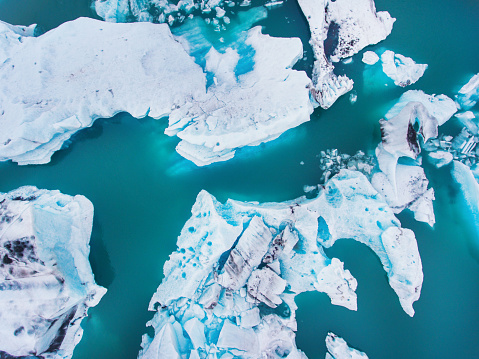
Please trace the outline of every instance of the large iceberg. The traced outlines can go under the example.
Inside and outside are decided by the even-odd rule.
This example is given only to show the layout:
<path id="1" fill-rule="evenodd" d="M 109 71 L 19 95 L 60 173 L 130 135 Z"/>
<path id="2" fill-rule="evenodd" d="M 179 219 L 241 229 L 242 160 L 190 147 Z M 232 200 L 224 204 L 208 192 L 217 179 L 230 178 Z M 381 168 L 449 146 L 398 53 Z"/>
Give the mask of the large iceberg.
<path id="1" fill-rule="evenodd" d="M 81 18 L 63 24 L 39 37 L 23 37 L 19 35 L 5 44 L 16 49 L 0 66 L 0 161 L 12 160 L 21 164 L 40 164 L 49 162 L 51 155 L 62 147 L 63 143 L 79 130 L 91 126 L 95 119 L 101 117 L 110 117 L 121 111 L 126 111 L 136 117 L 150 116 L 156 118 L 166 116 L 175 108 L 183 105 L 192 98 L 201 96 L 204 91 L 206 81 L 202 70 L 172 36 L 167 25 L 143 24 L 111 24 L 87 18 Z M 2 27 L 2 36 L 12 36 L 7 27 Z"/>
<path id="2" fill-rule="evenodd" d="M 229 200 L 223 205 L 205 191 L 201 191 L 192 210 L 192 215 L 183 228 L 177 242 L 178 248 L 164 265 L 164 279 L 151 299 L 149 310 L 157 311 L 148 325 L 154 327 L 155 337 L 143 336 L 141 358 L 203 358 L 208 355 L 224 358 L 306 358 L 296 347 L 294 333 L 296 329 L 294 297 L 299 293 L 316 290 L 328 294 L 334 304 L 356 309 L 356 281 L 337 258 L 329 259 L 322 248 L 331 247 L 338 238 L 352 238 L 370 247 L 379 257 L 404 310 L 411 316 L 415 313 L 411 304 L 419 298 L 423 278 L 421 261 L 413 232 L 402 227 L 382 198 L 372 187 L 365 176 L 358 172 L 343 170 L 326 184 L 323 191 L 314 199 L 299 198 L 291 202 L 258 204 Z"/>
<path id="3" fill-rule="evenodd" d="M 431 96 L 419 91 L 408 91 L 402 95 L 398 102 L 389 110 L 384 119 L 380 120 L 382 141 L 376 148 L 376 155 L 380 171 L 373 176 L 372 181 L 373 186 L 384 196 L 391 207 L 396 213 L 401 212 L 404 208 L 408 208 L 414 212 L 417 220 L 427 222 L 432 226 L 435 222 L 432 201 L 435 195 L 432 188 L 428 189 L 428 181 L 422 168 L 418 165 L 417 160 L 421 150 L 420 136 L 423 142 L 438 136 L 438 126 L 444 123 L 457 111 L 454 101 L 444 95 Z M 416 162 L 411 164 L 402 164 L 398 162 L 401 157 L 406 157 Z"/>
<path id="4" fill-rule="evenodd" d="M 349 347 L 347 343 L 343 338 L 339 337 L 333 333 L 328 333 L 326 340 L 326 344 L 328 351 L 325 358 L 328 359 L 368 359 L 368 356 L 364 353 L 357 350 Z"/>
<path id="5" fill-rule="evenodd" d="M 345 76 L 336 76 L 333 71 L 335 66 L 331 62 L 336 62 L 343 58 L 349 57 L 357 53 L 366 46 L 378 43 L 386 38 L 391 32 L 395 19 L 390 16 L 388 12 L 376 12 L 374 0 L 297 0 L 309 24 L 311 35 L 310 41 L 315 57 L 313 72 L 313 82 L 312 93 L 318 103 L 325 109 L 330 107 L 339 97 L 352 89 L 353 81 Z M 326 54 L 325 43 L 328 38 L 333 44 L 332 48 Z"/>
<path id="6" fill-rule="evenodd" d="M 307 88 L 310 82 L 305 73 L 290 69 L 303 54 L 300 39 L 273 38 L 262 34 L 259 28 L 252 29 L 242 36 L 242 53 L 236 48 L 228 48 L 217 51 L 210 43 L 205 54 L 205 72 L 188 53 L 195 44 L 172 35 L 167 25 L 146 23 L 128 24 L 112 24 L 85 18 L 81 18 L 65 24 L 39 37 L 22 37 L 6 26 L 1 28 L 9 39 L 6 44 L 14 49 L 0 67 L 1 88 L 0 95 L 0 161 L 12 160 L 21 164 L 39 164 L 48 162 L 51 156 L 74 133 L 91 125 L 97 117 L 110 117 L 123 110 L 136 117 L 149 116 L 155 118 L 170 116 L 166 134 L 176 135 L 182 140 L 177 148 L 179 153 L 199 165 L 230 159 L 239 147 L 254 145 L 277 138 L 281 133 L 308 120 L 313 109 Z M 207 74 L 214 74 L 214 84 L 207 84 Z"/>
<path id="7" fill-rule="evenodd" d="M 88 259 L 90 236 L 93 218 L 93 207 L 90 201 L 82 196 L 71 197 L 56 191 L 40 190 L 34 187 L 22 187 L 8 193 L 0 193 L 0 315 L 1 319 L 0 334 L 0 358 L 37 356 L 43 358 L 71 358 L 75 347 L 82 337 L 81 321 L 87 314 L 88 308 L 97 305 L 106 290 L 95 283 Z"/>

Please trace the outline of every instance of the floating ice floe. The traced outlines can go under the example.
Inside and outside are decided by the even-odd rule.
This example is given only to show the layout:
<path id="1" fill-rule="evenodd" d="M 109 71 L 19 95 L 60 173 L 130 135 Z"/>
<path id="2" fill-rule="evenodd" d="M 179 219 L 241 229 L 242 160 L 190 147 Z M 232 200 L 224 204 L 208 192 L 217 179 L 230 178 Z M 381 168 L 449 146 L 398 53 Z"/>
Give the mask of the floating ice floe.
<path id="1" fill-rule="evenodd" d="M 476 104 L 479 99 L 479 74 L 476 74 L 460 89 L 458 94 L 456 97 L 458 103 L 462 109 L 467 110 L 471 108 Z"/>
<path id="2" fill-rule="evenodd" d="M 428 189 L 428 181 L 423 170 L 417 163 L 410 165 L 398 164 L 399 158 L 404 157 L 417 161 L 421 148 L 418 136 L 422 137 L 423 143 L 438 136 L 438 125 L 443 124 L 457 111 L 453 100 L 444 95 L 433 96 L 427 95 L 420 91 L 408 91 L 402 95 L 398 102 L 389 110 L 384 119 L 380 120 L 382 141 L 376 148 L 376 155 L 380 171 L 372 177 L 372 185 L 384 196 L 391 207 L 396 213 L 400 212 L 405 208 L 411 209 L 415 214 L 416 219 L 433 225 L 435 221 L 432 203 L 434 196 L 433 188 Z"/>
<path id="3" fill-rule="evenodd" d="M 479 187 L 478 178 L 474 174 L 470 167 L 458 161 L 453 161 L 452 171 L 452 175 L 454 179 L 460 186 L 466 202 L 470 209 L 474 219 L 476 226 L 479 227 Z"/>
<path id="4" fill-rule="evenodd" d="M 417 64 L 410 58 L 399 54 L 395 54 L 393 51 L 387 50 L 381 55 L 382 68 L 385 74 L 395 82 L 393 83 L 397 86 L 405 87 L 418 81 L 423 75 L 428 66 L 427 64 Z"/>
<path id="5" fill-rule="evenodd" d="M 375 52 L 371 51 L 367 51 L 363 54 L 362 61 L 362 62 L 368 65 L 372 65 L 376 64 L 379 60 L 379 57 Z"/>
<path id="6" fill-rule="evenodd" d="M 141 358 L 203 358 L 208 355 L 224 358 L 254 358 L 270 357 L 306 358 L 295 345 L 295 295 L 307 291 L 321 291 L 329 295 L 332 303 L 356 310 L 356 280 L 337 258 L 327 259 L 323 248 L 331 247 L 338 238 L 352 238 L 370 247 L 379 257 L 404 310 L 411 316 L 415 313 L 411 304 L 419 298 L 423 278 L 421 261 L 413 231 L 403 228 L 382 198 L 372 187 L 365 176 L 358 172 L 343 170 L 328 182 L 316 198 L 309 200 L 303 197 L 290 202 L 261 204 L 229 200 L 223 205 L 205 191 L 200 192 L 192 209 L 192 215 L 183 228 L 177 242 L 178 248 L 164 265 L 164 279 L 151 299 L 149 309 L 156 312 L 149 324 L 155 331 L 155 337 L 143 336 Z"/>
<path id="7" fill-rule="evenodd" d="M 7 42 L 15 50 L 0 67 L 1 90 L 0 95 L 0 161 L 12 160 L 21 164 L 40 164 L 49 162 L 50 158 L 75 132 L 92 125 L 96 118 L 110 117 L 123 110 L 135 117 L 149 116 L 155 118 L 169 116 L 169 126 L 165 132 L 169 135 L 176 135 L 182 140 L 176 149 L 179 153 L 199 165 L 230 159 L 237 148 L 273 140 L 287 130 L 309 120 L 309 116 L 313 109 L 307 87 L 310 81 L 304 72 L 290 69 L 302 55 L 302 42 L 295 38 L 274 38 L 261 34 L 259 27 L 242 34 L 242 48 L 226 48 L 219 52 L 210 43 L 202 57 L 206 58 L 205 72 L 214 75 L 215 83 L 208 87 L 204 71 L 185 50 L 183 45 L 190 51 L 196 44 L 172 35 L 167 25 L 143 23 L 127 24 L 113 24 L 85 18 L 81 18 L 65 24 L 39 37 L 25 37 L 20 40 L 7 25 L 2 30 L 12 39 Z"/>
<path id="8" fill-rule="evenodd" d="M 82 196 L 71 197 L 56 191 L 39 190 L 34 187 L 22 187 L 8 193 L 0 193 L 0 315 L 1 319 L 0 334 L 0 357 L 11 358 L 15 357 L 70 358 L 76 345 L 82 337 L 81 321 L 87 314 L 88 307 L 96 306 L 107 290 L 96 285 L 88 259 L 90 234 L 92 229 L 93 209 L 92 203 Z"/>
<path id="9" fill-rule="evenodd" d="M 328 333 L 326 340 L 326 344 L 328 351 L 326 355 L 326 359 L 358 359 L 362 358 L 364 359 L 368 359 L 368 356 L 364 353 L 357 350 L 349 347 L 347 343 L 343 338 L 339 337 L 333 333 Z"/>
<path id="10" fill-rule="evenodd" d="M 310 41 L 315 57 L 313 72 L 313 85 L 312 92 L 314 97 L 321 107 L 327 109 L 341 96 L 352 89 L 353 81 L 345 76 L 336 76 L 333 71 L 334 67 L 332 62 L 336 62 L 343 58 L 349 57 L 357 53 L 366 46 L 378 43 L 386 38 L 391 32 L 395 19 L 390 16 L 388 12 L 376 12 L 374 0 L 359 0 L 354 1 L 348 0 L 297 0 L 309 24 L 311 35 Z M 337 37 L 337 46 L 333 49 L 328 49 L 330 53 L 326 55 L 325 44 L 329 32 L 334 33 L 330 36 Z"/>

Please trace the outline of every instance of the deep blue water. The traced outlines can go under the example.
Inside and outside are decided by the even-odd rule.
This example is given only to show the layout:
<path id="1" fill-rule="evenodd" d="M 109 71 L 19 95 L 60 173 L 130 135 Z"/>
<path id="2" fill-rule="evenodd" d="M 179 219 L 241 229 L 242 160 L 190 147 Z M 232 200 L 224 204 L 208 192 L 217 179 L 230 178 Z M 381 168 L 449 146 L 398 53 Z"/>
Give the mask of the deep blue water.
<path id="1" fill-rule="evenodd" d="M 137 120 L 124 113 L 110 120 L 99 120 L 93 127 L 74 136 L 70 147 L 55 154 L 50 164 L 39 166 L 20 166 L 10 163 L 0 163 L 0 191 L 4 192 L 27 184 L 49 189 L 58 189 L 67 194 L 83 194 L 94 203 L 95 213 L 90 259 L 98 284 L 108 287 L 108 293 L 83 322 L 84 336 L 74 353 L 74 359 L 105 358 L 136 358 L 146 322 L 153 316 L 147 309 L 149 300 L 161 281 L 163 264 L 175 247 L 176 240 L 200 189 L 206 189 L 223 202 L 228 198 L 261 201 L 282 201 L 300 197 L 304 185 L 317 183 L 321 174 L 317 154 L 322 150 L 333 147 L 352 154 L 359 150 L 372 151 L 380 139 L 378 121 L 404 90 L 378 78 L 373 83 L 364 77 L 360 53 L 351 65 L 337 65 L 338 73 L 347 73 L 355 82 L 358 100 L 353 106 L 344 96 L 329 110 L 315 110 L 310 122 L 287 132 L 276 141 L 243 151 L 234 160 L 198 169 L 174 152 L 178 140 L 164 135 L 165 121 L 148 119 Z M 400 214 L 402 225 L 415 231 L 423 263 L 424 281 L 421 298 L 415 305 L 416 315 L 411 319 L 403 312 L 377 257 L 366 247 L 347 239 L 341 240 L 327 252 L 329 256 L 337 256 L 358 280 L 358 312 L 331 305 L 325 294 L 309 293 L 298 296 L 298 345 L 311 358 L 324 358 L 326 333 L 331 330 L 373 358 L 479 358 L 479 262 L 477 233 L 457 187 L 453 185 L 448 171 L 426 167 L 431 184 L 436 190 L 435 210 L 437 223 L 433 229 L 414 221 L 409 213 Z M 475 0 L 376 0 L 377 10 L 388 10 L 397 19 L 392 34 L 384 41 L 370 49 L 384 47 L 429 65 L 424 77 L 407 89 L 422 89 L 427 93 L 443 93 L 452 97 L 471 75 L 479 71 L 479 27 L 476 20 L 479 10 L 479 2 Z M 0 19 L 15 24 L 38 23 L 45 31 L 79 16 L 94 16 L 85 0 L 0 0 Z M 303 40 L 307 58 L 295 67 L 309 72 L 312 56 L 307 44 L 309 36 L 307 25 L 294 0 L 288 0 L 283 7 L 270 11 L 268 19 L 261 21 L 265 32 L 275 36 L 297 36 Z"/>

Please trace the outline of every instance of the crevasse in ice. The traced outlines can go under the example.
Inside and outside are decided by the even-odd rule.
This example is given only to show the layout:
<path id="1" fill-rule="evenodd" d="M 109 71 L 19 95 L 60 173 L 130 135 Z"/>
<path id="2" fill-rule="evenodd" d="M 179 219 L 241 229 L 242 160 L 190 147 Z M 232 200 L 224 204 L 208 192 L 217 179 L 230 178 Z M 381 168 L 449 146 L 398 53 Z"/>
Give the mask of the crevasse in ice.
<path id="1" fill-rule="evenodd" d="M 88 257 L 93 215 L 93 207 L 90 201 L 82 196 L 71 197 L 56 191 L 40 190 L 34 187 L 22 187 L 8 193 L 0 193 L 0 315 L 1 319 L 0 334 L 0 357 L 21 357 L 38 356 L 44 358 L 71 358 L 75 347 L 82 337 L 81 321 L 87 314 L 88 307 L 96 306 L 107 290 L 95 284 Z"/>
<path id="2" fill-rule="evenodd" d="M 419 297 L 423 278 L 421 261 L 413 231 L 403 228 L 381 196 L 373 189 L 365 176 L 358 172 L 343 170 L 326 184 L 318 196 L 310 200 L 302 197 L 290 202 L 258 204 L 229 200 L 223 205 L 205 191 L 200 192 L 192 209 L 192 216 L 186 223 L 177 242 L 178 249 L 164 265 L 164 279 L 151 299 L 150 309 L 157 312 L 148 324 L 154 328 L 155 337 L 144 336 L 140 358 L 203 358 L 209 354 L 224 358 L 259 358 L 266 355 L 272 358 L 306 358 L 296 346 L 294 333 L 296 329 L 294 297 L 301 292 L 317 290 L 329 295 L 333 304 L 341 305 L 356 310 L 356 281 L 337 258 L 329 259 L 322 249 L 330 247 L 340 238 L 351 238 L 367 245 L 378 255 L 403 308 L 411 317 L 414 313 L 412 305 Z"/>

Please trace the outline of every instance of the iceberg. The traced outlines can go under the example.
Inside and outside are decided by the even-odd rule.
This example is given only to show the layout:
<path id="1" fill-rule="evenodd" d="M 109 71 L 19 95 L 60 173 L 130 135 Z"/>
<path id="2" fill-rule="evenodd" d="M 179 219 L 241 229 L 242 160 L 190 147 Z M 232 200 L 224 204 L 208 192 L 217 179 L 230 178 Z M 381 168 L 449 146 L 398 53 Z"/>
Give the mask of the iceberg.
<path id="1" fill-rule="evenodd" d="M 479 220 L 479 185 L 478 180 L 473 172 L 470 167 L 458 161 L 453 161 L 452 172 L 452 176 L 456 183 L 460 186 L 466 202 L 473 216 L 476 226 L 478 226 Z"/>
<path id="2" fill-rule="evenodd" d="M 456 96 L 457 101 L 461 109 L 467 110 L 471 108 L 476 104 L 479 99 L 479 74 L 476 74 L 461 88 Z"/>
<path id="3" fill-rule="evenodd" d="M 328 351 L 326 355 L 326 359 L 358 359 L 362 358 L 364 359 L 368 359 L 368 356 L 364 353 L 357 350 L 349 347 L 347 343 L 343 338 L 339 337 L 333 333 L 329 332 L 326 338 L 326 344 Z"/>
<path id="4" fill-rule="evenodd" d="M 388 12 L 376 12 L 373 0 L 352 1 L 348 0 L 297 0 L 309 24 L 311 35 L 310 43 L 314 53 L 315 59 L 312 78 L 313 84 L 311 91 L 314 97 L 321 107 L 327 109 L 342 95 L 351 90 L 354 82 L 345 76 L 335 76 L 333 62 L 337 62 L 343 58 L 349 57 L 357 53 L 366 46 L 375 44 L 385 39 L 391 32 L 395 19 L 390 16 Z M 326 53 L 325 43 L 329 35 L 336 45 Z"/>
<path id="5" fill-rule="evenodd" d="M 412 316 L 414 312 L 412 305 L 419 297 L 423 278 L 421 261 L 413 231 L 403 228 L 382 198 L 373 188 L 364 175 L 356 171 L 343 170 L 327 183 L 315 199 L 300 198 L 285 203 L 267 203 L 228 201 L 223 205 L 205 191 L 200 192 L 192 209 L 192 215 L 183 228 L 177 242 L 178 247 L 164 266 L 164 278 L 150 302 L 149 309 L 156 313 L 147 325 L 153 327 L 155 334 L 153 338 L 144 334 L 139 358 L 196 358 L 211 355 L 218 358 L 256 358 L 269 357 L 306 358 L 296 346 L 295 295 L 307 291 L 321 291 L 330 296 L 332 303 L 356 310 L 356 280 L 337 258 L 330 259 L 325 255 L 324 248 L 330 248 L 338 238 L 351 238 L 367 245 L 378 255 L 389 278 L 389 282 L 406 313 Z"/>
<path id="6" fill-rule="evenodd" d="M 397 213 L 401 212 L 404 208 L 408 208 L 414 212 L 416 220 L 425 221 L 432 226 L 435 222 L 432 202 L 434 194 L 432 189 L 427 189 L 428 182 L 423 169 L 417 165 L 418 157 L 421 151 L 421 145 L 419 137 L 425 142 L 438 136 L 438 126 L 446 122 L 457 110 L 453 100 L 444 95 L 433 96 L 427 95 L 420 91 L 407 91 L 380 121 L 382 138 L 382 142 L 376 148 L 376 155 L 380 172 L 374 174 L 372 184 L 386 199 L 391 208 Z M 413 165 L 398 164 L 398 159 L 405 157 L 416 161 Z"/>
<path id="7" fill-rule="evenodd" d="M 410 58 L 399 54 L 395 54 L 393 51 L 387 50 L 381 55 L 381 59 L 383 71 L 387 76 L 393 80 L 396 86 L 405 87 L 418 81 L 423 75 L 428 66 L 427 64 L 417 64 Z"/>
<path id="8" fill-rule="evenodd" d="M 143 24 L 111 24 L 87 18 L 80 18 L 63 24 L 39 37 L 24 37 L 8 43 L 17 49 L 0 67 L 1 88 L 0 95 L 0 161 L 11 160 L 20 164 L 41 164 L 49 162 L 50 158 L 75 132 L 92 125 L 95 119 L 102 117 L 110 117 L 125 110 L 135 117 L 150 116 L 156 118 L 165 117 L 175 108 L 183 105 L 191 98 L 200 96 L 204 91 L 206 80 L 202 70 L 172 36 L 167 25 Z M 4 34 L 11 35 L 7 28 L 3 26 Z"/>
<path id="9" fill-rule="evenodd" d="M 164 132 L 170 136 L 177 135 L 181 140 L 177 147 L 178 153 L 200 166 L 207 165 L 213 162 L 228 160 L 234 156 L 237 148 L 256 145 L 276 139 L 284 132 L 310 120 L 310 115 L 313 111 L 308 89 L 310 81 L 305 73 L 290 69 L 303 54 L 302 42 L 296 38 L 275 38 L 261 34 L 260 27 L 256 27 L 244 33 L 244 40 L 240 38 L 232 47 L 223 48 L 217 45 L 218 50 L 210 43 L 194 30 L 177 33 L 180 38 L 191 46 L 190 53 L 196 57 L 206 52 L 205 71 L 213 73 L 213 83 L 203 98 L 194 100 L 173 112 L 169 118 L 169 126 Z M 194 19 L 192 24 L 200 24 L 194 29 L 201 29 L 203 20 Z M 238 68 L 250 70 L 238 73 Z M 253 52 L 253 61 L 248 60 Z"/>
<path id="10" fill-rule="evenodd" d="M 81 321 L 87 314 L 88 308 L 96 306 L 107 290 L 95 284 L 88 258 L 89 252 L 89 243 L 93 218 L 93 206 L 89 200 L 82 196 L 71 197 L 56 191 L 41 190 L 28 186 L 6 193 L 0 193 L 0 315 L 2 323 L 0 327 L 0 357 L 10 358 L 15 357 L 71 358 L 75 347 L 82 337 Z"/>
<path id="11" fill-rule="evenodd" d="M 158 119 L 169 115 L 169 125 L 165 132 L 171 136 L 176 135 L 182 140 L 176 148 L 180 154 L 200 166 L 232 158 L 237 148 L 255 145 L 275 139 L 285 131 L 309 120 L 313 110 L 308 88 L 310 81 L 305 73 L 290 69 L 302 55 L 302 44 L 298 38 L 274 38 L 261 34 L 259 26 L 242 35 L 239 46 L 217 50 L 210 44 L 205 49 L 203 41 L 199 45 L 182 37 L 173 36 L 166 24 L 112 24 L 85 18 L 81 18 L 63 25 L 39 37 L 18 38 L 7 25 L 2 28 L 12 39 L 7 43 L 16 49 L 0 67 L 2 90 L 0 94 L 0 161 L 12 160 L 21 164 L 44 164 L 75 132 L 92 125 L 96 118 L 112 116 L 123 110 L 138 118 L 148 116 Z M 193 51 L 196 44 L 204 51 L 205 70 L 184 50 Z M 214 84 L 208 84 L 206 78 L 213 75 Z"/>

